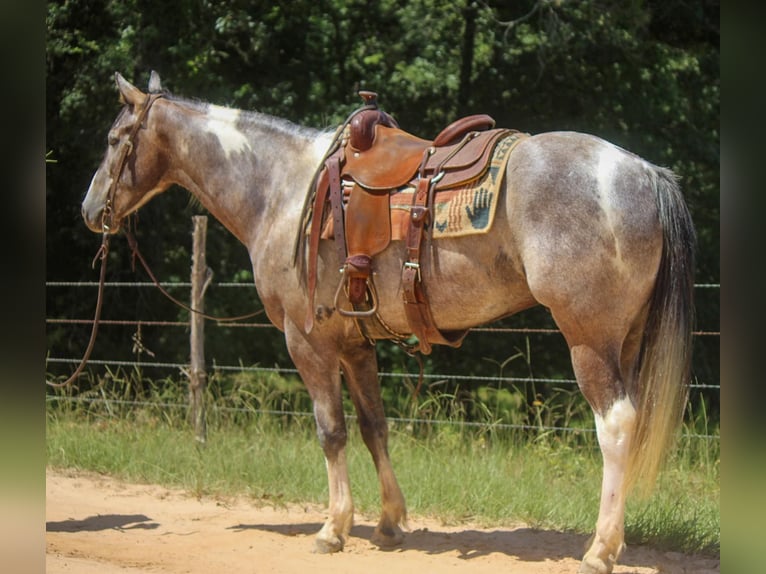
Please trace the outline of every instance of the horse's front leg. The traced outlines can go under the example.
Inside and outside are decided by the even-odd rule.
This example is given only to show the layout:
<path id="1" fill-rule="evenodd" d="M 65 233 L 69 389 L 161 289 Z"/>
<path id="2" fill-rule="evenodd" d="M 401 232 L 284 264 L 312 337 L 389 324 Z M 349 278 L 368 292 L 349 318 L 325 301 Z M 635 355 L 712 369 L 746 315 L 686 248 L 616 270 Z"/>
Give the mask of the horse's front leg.
<path id="1" fill-rule="evenodd" d="M 345 348 L 341 356 L 341 364 L 349 393 L 357 413 L 362 437 L 372 456 L 378 474 L 383 512 L 372 536 L 372 542 L 381 547 L 390 547 L 400 544 L 403 540 L 402 526 L 406 527 L 407 515 L 405 501 L 392 467 L 388 451 L 388 431 L 378 377 L 375 349 L 366 342 L 361 342 Z"/>
<path id="2" fill-rule="evenodd" d="M 315 538 L 315 550 L 320 553 L 330 553 L 342 550 L 352 528 L 354 510 L 345 452 L 347 433 L 342 403 L 341 385 L 338 355 L 333 343 L 314 336 L 311 341 L 295 326 L 286 330 L 286 338 L 289 352 L 312 398 L 318 438 L 325 455 L 329 489 L 329 517 Z"/>

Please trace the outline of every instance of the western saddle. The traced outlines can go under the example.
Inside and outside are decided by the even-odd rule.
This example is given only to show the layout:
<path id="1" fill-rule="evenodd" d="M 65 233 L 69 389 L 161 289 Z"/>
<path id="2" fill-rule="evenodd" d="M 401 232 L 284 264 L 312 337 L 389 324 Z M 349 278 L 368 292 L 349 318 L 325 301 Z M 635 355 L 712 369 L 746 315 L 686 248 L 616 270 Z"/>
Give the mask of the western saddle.
<path id="1" fill-rule="evenodd" d="M 494 129 L 495 122 L 490 116 L 483 114 L 464 117 L 447 126 L 433 141 L 422 139 L 400 129 L 393 117 L 378 108 L 376 92 L 360 91 L 365 104 L 351 114 L 338 131 L 335 140 L 316 173 L 305 206 L 299 242 L 308 234 L 307 284 L 309 304 L 305 325 L 307 334 L 313 328 L 318 248 L 321 235 L 333 235 L 340 267 L 341 279 L 335 294 L 334 307 L 340 314 L 353 318 L 362 334 L 372 342 L 375 338 L 391 339 L 409 352 L 431 353 L 431 344 L 460 345 L 468 331 L 442 331 L 436 326 L 424 287 L 421 272 L 421 244 L 429 229 L 434 194 L 441 190 L 463 186 L 480 178 L 487 171 L 495 145 L 501 138 L 516 130 Z M 377 296 L 372 277 L 373 258 L 388 246 L 392 238 L 391 227 L 390 196 L 408 185 L 415 188 L 405 240 L 406 256 L 401 279 L 404 306 L 410 329 L 419 341 L 414 345 L 406 342 L 410 335 L 394 332 L 378 314 Z M 341 297 L 344 293 L 351 308 L 341 306 Z"/>

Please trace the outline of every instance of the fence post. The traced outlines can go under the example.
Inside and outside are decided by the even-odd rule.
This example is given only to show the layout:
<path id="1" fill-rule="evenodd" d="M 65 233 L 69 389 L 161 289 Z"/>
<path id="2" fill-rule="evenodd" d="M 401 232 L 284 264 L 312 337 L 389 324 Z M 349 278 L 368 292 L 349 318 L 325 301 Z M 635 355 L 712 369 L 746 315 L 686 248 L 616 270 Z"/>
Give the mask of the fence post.
<path id="1" fill-rule="evenodd" d="M 190 359 L 189 386 L 190 414 L 195 430 L 195 437 L 197 441 L 204 444 L 207 436 L 206 427 L 205 393 L 207 385 L 207 376 L 205 368 L 204 339 L 204 317 L 197 313 L 191 313 L 190 322 L 191 331 L 190 338 Z M 204 294 L 212 278 L 212 272 L 206 264 L 206 248 L 207 216 L 193 216 L 193 242 L 191 284 L 191 308 L 204 312 Z"/>

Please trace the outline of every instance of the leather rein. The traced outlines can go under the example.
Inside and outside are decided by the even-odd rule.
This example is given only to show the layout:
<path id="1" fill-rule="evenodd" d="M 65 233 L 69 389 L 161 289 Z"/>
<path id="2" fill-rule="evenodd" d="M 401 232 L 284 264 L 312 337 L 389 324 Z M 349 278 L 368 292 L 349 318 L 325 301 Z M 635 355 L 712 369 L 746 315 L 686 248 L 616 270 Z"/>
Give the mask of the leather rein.
<path id="1" fill-rule="evenodd" d="M 90 338 L 82 359 L 73 374 L 63 382 L 57 383 L 46 380 L 47 385 L 58 388 L 68 386 L 80 375 L 89 359 L 94 347 L 103 304 L 103 294 L 105 283 L 107 258 L 109 251 L 110 231 L 113 224 L 113 202 L 119 180 L 125 168 L 127 161 L 133 150 L 135 140 L 152 105 L 157 100 L 165 95 L 162 93 L 150 93 L 139 110 L 137 119 L 120 151 L 119 161 L 115 164 L 115 168 L 112 172 L 112 180 L 102 214 L 102 242 L 93 260 L 91 267 L 95 268 L 96 260 L 101 259 L 101 265 L 96 306 Z M 123 229 L 133 256 L 133 263 L 137 258 L 155 286 L 160 290 L 163 295 L 180 307 L 205 318 L 219 322 L 231 322 L 251 318 L 262 313 L 263 309 L 248 314 L 232 317 L 220 317 L 209 315 L 190 306 L 173 297 L 158 281 L 138 248 L 137 241 L 128 228 Z"/>

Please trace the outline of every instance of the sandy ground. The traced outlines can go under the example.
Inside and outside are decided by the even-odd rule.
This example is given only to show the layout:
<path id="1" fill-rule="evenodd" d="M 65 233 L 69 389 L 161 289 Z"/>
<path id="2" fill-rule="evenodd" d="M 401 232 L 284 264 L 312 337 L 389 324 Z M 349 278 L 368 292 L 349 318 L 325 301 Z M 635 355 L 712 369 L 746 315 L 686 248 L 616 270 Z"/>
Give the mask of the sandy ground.
<path id="1" fill-rule="evenodd" d="M 474 525 L 446 526 L 433 519 L 411 517 L 404 544 L 395 550 L 383 552 L 369 542 L 375 523 L 374 517 L 358 516 L 345 550 L 335 555 L 312 554 L 313 536 L 325 520 L 324 508 L 311 506 L 261 507 L 248 500 L 202 498 L 152 485 L 126 484 L 105 476 L 47 470 L 46 477 L 46 573 L 51 574 L 131 574 L 148 573 L 171 574 L 266 573 L 327 574 L 362 573 L 366 574 L 468 572 L 472 574 L 507 572 L 518 574 L 575 574 L 586 537 L 553 531 L 534 530 L 523 525 L 487 530 Z M 614 573 L 619 574 L 720 574 L 719 560 L 642 547 L 628 547 Z"/>

